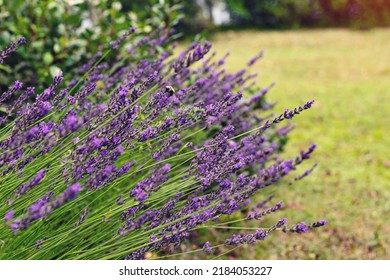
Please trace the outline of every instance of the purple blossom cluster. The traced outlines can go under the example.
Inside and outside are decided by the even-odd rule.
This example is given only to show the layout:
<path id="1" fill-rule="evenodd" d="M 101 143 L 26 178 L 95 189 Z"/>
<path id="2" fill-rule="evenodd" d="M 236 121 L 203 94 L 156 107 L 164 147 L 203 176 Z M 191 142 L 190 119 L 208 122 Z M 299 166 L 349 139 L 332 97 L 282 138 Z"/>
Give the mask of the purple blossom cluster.
<path id="1" fill-rule="evenodd" d="M 172 32 L 161 28 L 144 37 L 135 36 L 128 51 L 130 57 L 123 65 L 111 60 L 104 60 L 96 66 L 95 62 L 105 56 L 100 52 L 78 70 L 82 80 L 63 81 L 62 72 L 54 77 L 52 85 L 37 95 L 34 88 L 26 88 L 18 81 L 1 95 L 0 104 L 18 91 L 23 92 L 7 105 L 7 115 L 1 118 L 0 128 L 4 133 L 0 141 L 0 168 L 2 185 L 8 204 L 4 220 L 15 235 L 26 230 L 38 220 L 44 220 L 55 211 L 78 212 L 78 220 L 69 223 L 79 229 L 89 226 L 88 217 L 95 215 L 106 216 L 109 211 L 111 218 L 104 221 L 116 221 L 117 225 L 114 231 L 120 239 L 129 238 L 138 233 L 140 241 L 121 253 L 127 259 L 143 259 L 148 251 L 161 251 L 170 246 L 177 248 L 200 226 L 213 223 L 223 216 L 229 216 L 245 209 L 259 190 L 274 184 L 295 170 L 302 161 L 309 159 L 316 146 L 311 146 L 294 159 L 284 160 L 278 156 L 284 138 L 292 128 L 289 124 L 281 128 L 273 128 L 280 122 L 290 119 L 313 106 L 314 100 L 269 118 L 273 104 L 267 102 L 266 95 L 272 86 L 261 89 L 254 88 L 255 75 L 246 69 L 233 73 L 228 72 L 224 66 L 228 54 L 218 60 L 215 53 L 210 54 L 211 42 L 194 43 L 175 58 L 171 55 L 175 46 L 171 41 Z M 263 240 L 274 230 L 285 226 L 286 218 L 267 229 L 259 229 L 255 233 L 234 235 L 225 242 L 226 247 Z M 247 215 L 247 219 L 259 219 L 280 209 L 281 202 L 264 210 L 271 197 L 260 203 Z M 94 207 L 91 200 L 81 213 L 73 209 L 75 201 L 86 201 L 97 193 L 105 198 L 106 207 Z M 322 221 L 307 226 L 303 222 L 287 230 L 300 233 L 326 224 Z M 129 35 L 136 33 L 131 27 L 122 37 L 111 43 L 107 53 L 115 51 Z M 1 61 L 17 48 L 14 44 L 0 54 Z M 263 56 L 261 52 L 248 62 L 248 68 Z M 211 245 L 207 241 L 203 247 L 206 253 L 211 253 Z M 299 176 L 300 179 L 309 174 L 310 170 Z M 31 204 L 31 197 L 41 197 Z"/>
<path id="2" fill-rule="evenodd" d="M 2 50 L 0 48 L 0 64 L 2 64 L 4 63 L 4 59 L 11 55 L 12 53 L 16 51 L 18 47 L 26 43 L 26 40 L 23 36 L 19 38 L 17 42 L 11 42 L 9 46 L 6 49 Z"/>
<path id="3" fill-rule="evenodd" d="M 230 237 L 232 238 L 226 240 L 225 243 L 226 246 L 237 246 L 243 244 L 252 244 L 259 240 L 262 241 L 273 231 L 281 227 L 286 224 L 287 220 L 286 218 L 282 218 L 284 219 L 278 221 L 275 225 L 272 226 L 268 229 L 259 229 L 253 234 L 247 234 L 243 235 L 239 234 L 238 235 L 234 234 Z"/>
<path id="4" fill-rule="evenodd" d="M 328 224 L 328 222 L 324 220 L 320 220 L 320 221 L 315 222 L 308 225 L 304 222 L 301 222 L 288 228 L 285 226 L 283 227 L 283 231 L 286 232 L 294 232 L 299 234 L 303 233 L 307 233 L 311 229 L 324 226 Z"/>

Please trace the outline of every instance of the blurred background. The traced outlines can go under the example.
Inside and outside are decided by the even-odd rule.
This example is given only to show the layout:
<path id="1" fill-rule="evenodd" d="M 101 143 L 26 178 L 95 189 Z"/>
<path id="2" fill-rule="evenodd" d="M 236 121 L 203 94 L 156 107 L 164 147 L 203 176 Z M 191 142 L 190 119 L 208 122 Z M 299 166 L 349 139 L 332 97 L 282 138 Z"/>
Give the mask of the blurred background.
<path id="1" fill-rule="evenodd" d="M 390 141 L 386 135 L 389 129 L 388 118 L 390 111 L 390 0 L 219 0 L 175 1 L 141 0 L 132 1 L 74 0 L 0 0 L 0 49 L 23 34 L 29 43 L 0 66 L 0 86 L 2 92 L 17 79 L 41 90 L 47 87 L 60 69 L 65 73 L 65 80 L 69 81 L 81 65 L 85 63 L 106 44 L 119 36 L 132 25 L 146 34 L 161 25 L 177 29 L 180 50 L 193 40 L 207 39 L 213 42 L 214 49 L 222 56 L 228 51 L 232 53 L 226 66 L 232 71 L 240 70 L 250 58 L 263 49 L 266 56 L 252 69 L 260 74 L 256 86 L 264 87 L 276 82 L 268 97 L 271 102 L 276 102 L 275 111 L 280 113 L 286 108 L 296 107 L 311 99 L 317 100 L 313 109 L 293 120 L 297 126 L 290 135 L 283 155 L 293 157 L 313 142 L 317 144 L 318 148 L 307 168 L 315 161 L 319 165 L 309 177 L 290 186 L 287 181 L 268 191 L 288 206 L 271 217 L 272 221 L 286 216 L 293 222 L 327 220 L 331 223 L 320 230 L 303 235 L 273 234 L 264 242 L 235 251 L 224 257 L 232 259 L 390 259 Z M 222 241 L 230 234 L 228 229 L 224 233 L 202 230 L 196 238 L 201 241 L 216 240 Z M 200 258 L 205 256 L 187 255 L 182 258 Z M 256 222 L 240 226 L 256 227 Z"/>

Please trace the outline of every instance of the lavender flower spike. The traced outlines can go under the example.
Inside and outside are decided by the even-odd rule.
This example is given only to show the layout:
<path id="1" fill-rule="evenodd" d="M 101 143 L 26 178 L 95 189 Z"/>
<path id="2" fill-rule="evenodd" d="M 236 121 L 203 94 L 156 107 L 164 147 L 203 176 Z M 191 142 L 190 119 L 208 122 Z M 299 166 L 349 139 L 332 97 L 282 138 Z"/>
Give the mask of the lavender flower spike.
<path id="1" fill-rule="evenodd" d="M 86 217 L 89 213 L 89 209 L 87 205 L 84 209 L 82 214 L 79 219 L 75 225 L 75 227 L 77 227 L 81 225 L 84 221 Z"/>
<path id="2" fill-rule="evenodd" d="M 118 39 L 114 41 L 111 41 L 110 44 L 111 48 L 115 50 L 119 49 L 120 44 L 130 35 L 134 33 L 135 33 L 136 29 L 134 27 L 130 27 L 128 31 Z"/>
<path id="3" fill-rule="evenodd" d="M 0 104 L 6 101 L 12 97 L 13 93 L 14 93 L 18 90 L 22 88 L 23 84 L 23 83 L 19 81 L 15 81 L 12 87 L 11 87 L 5 92 L 0 96 Z"/>
<path id="4" fill-rule="evenodd" d="M 211 246 L 209 241 L 208 241 L 204 244 L 203 249 L 207 254 L 211 254 Z"/>
<path id="5" fill-rule="evenodd" d="M 12 219 L 14 215 L 15 211 L 13 210 L 11 210 L 5 214 L 5 219 L 4 217 L 5 222 L 6 222 Z"/>
<path id="6" fill-rule="evenodd" d="M 26 38 L 22 36 L 18 39 L 18 46 L 22 46 L 21 45 L 26 43 Z"/>
<path id="7" fill-rule="evenodd" d="M 24 37 L 20 37 L 17 43 L 17 45 L 15 42 L 11 42 L 9 46 L 4 50 L 0 50 L 0 64 L 3 64 L 5 58 L 7 58 L 12 52 L 16 51 L 18 46 L 20 46 L 26 42 L 26 40 Z"/>

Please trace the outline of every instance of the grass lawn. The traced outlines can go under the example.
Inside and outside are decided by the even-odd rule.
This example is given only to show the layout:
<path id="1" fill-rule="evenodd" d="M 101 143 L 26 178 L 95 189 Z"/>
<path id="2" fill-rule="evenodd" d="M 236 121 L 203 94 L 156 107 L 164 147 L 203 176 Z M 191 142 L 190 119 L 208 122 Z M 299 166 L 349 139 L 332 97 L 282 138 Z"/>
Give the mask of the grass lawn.
<path id="1" fill-rule="evenodd" d="M 266 241 L 255 246 L 240 249 L 234 254 L 240 254 L 239 258 L 262 259 L 390 259 L 390 141 L 388 136 L 390 108 L 390 29 L 379 29 L 361 32 L 362 31 L 336 30 L 289 31 L 281 32 L 231 31 L 217 34 L 212 40 L 215 49 L 221 55 L 231 49 L 232 54 L 228 61 L 228 69 L 237 71 L 259 50 L 264 49 L 265 57 L 253 67 L 260 75 L 258 82 L 259 86 L 266 86 L 275 81 L 277 86 L 269 92 L 269 100 L 278 102 L 275 112 L 282 112 L 286 108 L 292 108 L 312 99 L 316 100 L 314 108 L 297 117 L 293 121 L 297 126 L 290 136 L 285 155 L 293 156 L 314 142 L 318 147 L 311 160 L 305 167 L 309 168 L 315 161 L 319 163 L 314 173 L 307 178 L 290 186 L 285 184 L 273 189 L 276 200 L 283 200 L 287 207 L 279 213 L 270 216 L 270 222 L 280 217 L 289 217 L 290 223 L 304 221 L 310 222 L 325 218 L 330 222 L 328 226 L 312 233 L 299 235 L 287 235 L 281 232 L 272 235 Z"/>

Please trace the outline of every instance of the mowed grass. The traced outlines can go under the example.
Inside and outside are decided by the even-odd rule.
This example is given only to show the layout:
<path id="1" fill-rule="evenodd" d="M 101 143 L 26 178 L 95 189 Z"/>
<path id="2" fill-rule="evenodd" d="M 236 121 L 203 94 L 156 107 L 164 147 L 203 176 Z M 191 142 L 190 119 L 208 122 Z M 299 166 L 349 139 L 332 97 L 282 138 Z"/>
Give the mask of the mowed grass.
<path id="1" fill-rule="evenodd" d="M 284 156 L 292 157 L 313 143 L 319 145 L 310 161 L 300 169 L 300 173 L 317 161 L 319 165 L 310 176 L 288 187 L 287 181 L 272 189 L 276 200 L 284 200 L 285 209 L 261 222 L 258 226 L 265 226 L 280 217 L 287 217 L 290 223 L 303 221 L 312 222 L 321 219 L 329 220 L 329 225 L 309 234 L 293 235 L 280 232 L 273 234 L 263 242 L 259 242 L 254 246 L 241 247 L 235 253 L 238 258 L 259 259 L 390 259 L 390 140 L 389 136 L 390 96 L 390 29 L 378 29 L 369 31 L 330 30 L 290 31 L 281 32 L 231 31 L 217 34 L 212 40 L 215 49 L 221 56 L 228 50 L 233 51 L 227 63 L 229 70 L 240 70 L 249 59 L 261 49 L 265 50 L 265 57 L 252 68 L 259 73 L 258 86 L 266 86 L 275 81 L 277 85 L 269 93 L 268 100 L 278 102 L 274 112 L 282 112 L 286 108 L 296 107 L 311 99 L 316 99 L 315 107 L 292 120 L 297 126 L 291 134 Z"/>

